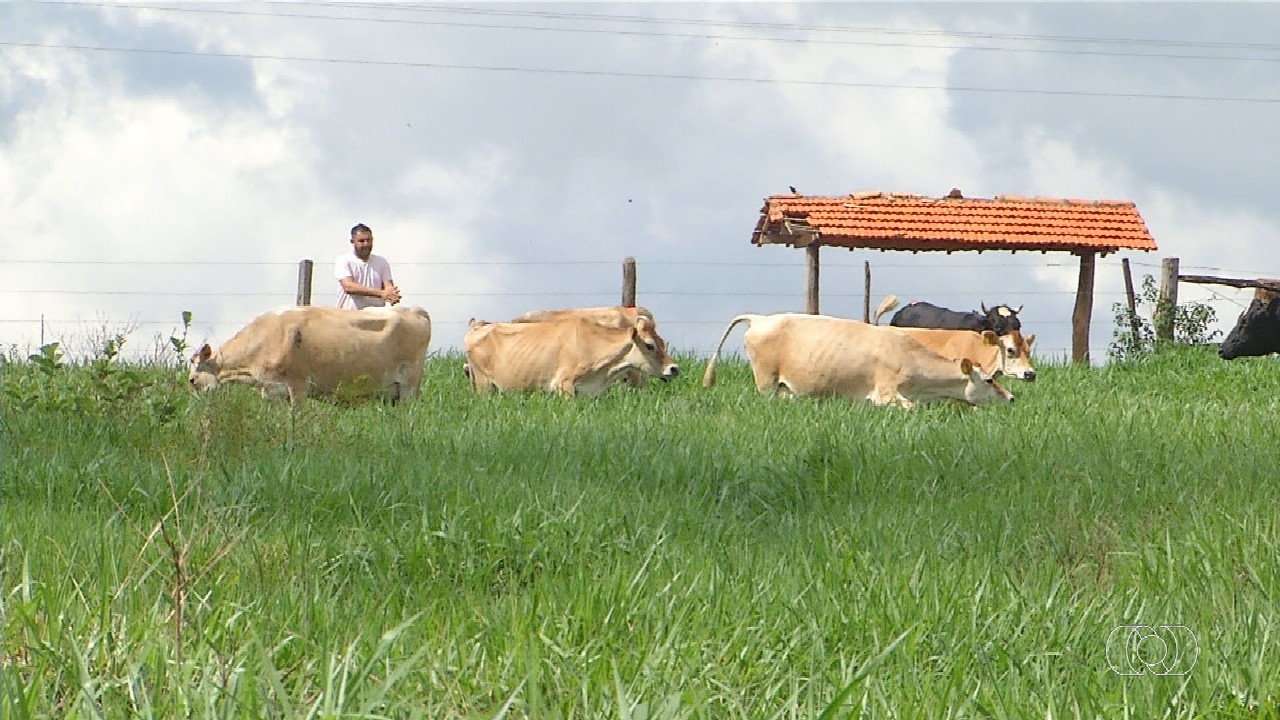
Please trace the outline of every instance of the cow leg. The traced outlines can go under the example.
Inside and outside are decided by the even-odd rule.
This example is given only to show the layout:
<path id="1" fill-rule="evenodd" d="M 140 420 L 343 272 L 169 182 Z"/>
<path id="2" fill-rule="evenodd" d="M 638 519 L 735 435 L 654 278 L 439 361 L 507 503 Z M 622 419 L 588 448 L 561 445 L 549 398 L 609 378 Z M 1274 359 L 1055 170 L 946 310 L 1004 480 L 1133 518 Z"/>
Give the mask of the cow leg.
<path id="1" fill-rule="evenodd" d="M 308 391 L 308 381 L 304 380 L 300 382 L 295 381 L 287 383 L 289 401 L 293 404 L 298 405 L 306 398 Z"/>
<path id="2" fill-rule="evenodd" d="M 576 384 L 572 375 L 568 375 L 557 378 L 553 380 L 553 389 L 566 395 L 571 397 L 576 395 Z"/>
<path id="3" fill-rule="evenodd" d="M 482 395 L 490 393 L 496 386 L 490 377 L 484 373 L 480 372 L 478 368 L 469 365 L 468 372 L 468 376 L 472 387 L 475 392 Z"/>
<path id="4" fill-rule="evenodd" d="M 289 384 L 277 382 L 264 382 L 259 385 L 260 396 L 266 399 L 273 399 L 277 400 L 287 398 L 291 400 Z"/>
<path id="5" fill-rule="evenodd" d="M 896 391 L 888 391 L 877 388 L 870 393 L 867 398 L 872 404 L 881 407 L 894 404 L 898 404 L 904 407 L 911 407 L 911 402 Z"/>
<path id="6" fill-rule="evenodd" d="M 757 365 L 752 365 L 751 367 L 756 386 L 759 392 L 763 394 L 776 394 L 779 388 L 780 380 L 778 373 L 775 371 L 768 371 Z"/>

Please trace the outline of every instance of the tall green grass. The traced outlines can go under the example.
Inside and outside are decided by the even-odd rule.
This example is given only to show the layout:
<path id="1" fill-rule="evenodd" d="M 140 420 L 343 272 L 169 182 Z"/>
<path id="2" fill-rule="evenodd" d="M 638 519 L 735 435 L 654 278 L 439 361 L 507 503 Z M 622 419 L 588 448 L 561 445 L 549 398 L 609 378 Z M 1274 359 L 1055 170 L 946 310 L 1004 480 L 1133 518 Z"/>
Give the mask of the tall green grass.
<path id="1" fill-rule="evenodd" d="M 166 401 L 84 407 L 7 401 L 2 410 L 4 598 L 0 711 L 5 718 L 261 717 L 624 718 L 1278 717 L 1280 654 L 1276 646 L 1280 365 L 1265 358 L 1224 363 L 1206 351 L 1185 350 L 1108 368 L 1044 367 L 1036 384 L 1010 382 L 1017 404 L 979 409 L 940 404 L 907 411 L 836 401 L 784 400 L 757 395 L 745 363 L 729 362 L 714 389 L 700 388 L 701 361 L 684 357 L 685 378 L 639 391 L 623 387 L 597 399 L 469 394 L 456 357 L 431 360 L 421 399 L 398 406 L 307 401 L 298 412 L 237 386 L 200 399 L 186 395 L 181 379 L 157 370 L 152 392 Z M 1106 643 L 1113 627 L 1127 623 L 1186 625 L 1197 637 L 1200 654 L 1187 675 L 1121 677 L 1108 668 Z M 40 376 L 30 366 L 10 364 L 2 381 L 17 388 Z"/>

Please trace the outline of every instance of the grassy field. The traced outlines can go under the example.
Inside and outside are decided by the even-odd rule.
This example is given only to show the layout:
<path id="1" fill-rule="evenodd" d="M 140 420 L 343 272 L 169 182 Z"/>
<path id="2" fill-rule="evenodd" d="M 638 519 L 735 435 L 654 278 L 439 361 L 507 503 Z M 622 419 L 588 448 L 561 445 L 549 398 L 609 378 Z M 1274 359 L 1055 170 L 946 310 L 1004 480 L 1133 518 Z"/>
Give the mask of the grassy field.
<path id="1" fill-rule="evenodd" d="M 1189 349 L 1101 369 L 1041 366 L 1037 384 L 1008 382 L 1019 402 L 980 410 L 945 404 L 911 410 L 758 396 L 743 362 L 722 363 L 716 388 L 700 388 L 702 361 L 684 358 L 685 378 L 642 391 L 621 388 L 597 399 L 470 395 L 455 357 L 431 360 L 422 399 L 399 406 L 308 401 L 297 415 L 241 386 L 191 398 L 179 373 L 8 364 L 3 371 L 3 620 L 0 716 L 17 718 L 961 718 L 1279 718 L 1280 365 L 1268 358 L 1223 362 L 1207 350 Z M 1129 623 L 1185 625 L 1199 647 L 1167 676 L 1119 676 L 1108 667 L 1107 642 L 1115 626 Z M 1158 659 L 1152 639 L 1136 649 L 1147 660 Z"/>

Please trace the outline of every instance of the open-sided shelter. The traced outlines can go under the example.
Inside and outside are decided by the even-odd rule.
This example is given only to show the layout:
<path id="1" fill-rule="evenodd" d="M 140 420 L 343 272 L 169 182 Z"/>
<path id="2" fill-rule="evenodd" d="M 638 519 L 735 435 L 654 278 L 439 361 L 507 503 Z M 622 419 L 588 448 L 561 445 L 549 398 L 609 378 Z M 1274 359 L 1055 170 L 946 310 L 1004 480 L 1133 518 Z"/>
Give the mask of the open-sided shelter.
<path id="1" fill-rule="evenodd" d="M 871 191 L 839 196 L 774 195 L 766 198 L 751 241 L 757 245 L 779 244 L 807 249 L 809 267 L 807 311 L 818 313 L 819 248 L 823 246 L 908 251 L 1011 251 L 1068 252 L 1081 258 L 1073 318 L 1072 358 L 1077 362 L 1087 361 L 1096 258 L 1123 249 L 1149 251 L 1158 249 L 1134 203 L 1125 201 L 1030 198 L 1005 195 L 993 199 L 965 198 L 959 190 L 952 190 L 946 197 L 934 198 L 917 195 Z"/>

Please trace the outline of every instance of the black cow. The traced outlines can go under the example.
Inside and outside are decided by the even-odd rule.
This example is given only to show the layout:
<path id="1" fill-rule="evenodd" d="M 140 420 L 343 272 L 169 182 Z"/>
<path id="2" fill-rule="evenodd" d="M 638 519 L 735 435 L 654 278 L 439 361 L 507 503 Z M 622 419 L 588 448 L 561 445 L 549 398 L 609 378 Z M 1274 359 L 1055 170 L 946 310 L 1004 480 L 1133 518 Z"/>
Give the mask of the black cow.
<path id="1" fill-rule="evenodd" d="M 1280 352 L 1280 297 L 1276 297 L 1267 302 L 1256 298 L 1240 316 L 1235 326 L 1220 345 L 1219 353 L 1222 358 L 1228 360 L 1239 357 L 1267 355 L 1271 353 Z"/>
<path id="2" fill-rule="evenodd" d="M 978 331 L 992 330 L 998 335 L 1005 335 L 1015 330 L 1021 330 L 1021 323 L 1017 316 L 1022 307 L 1014 309 L 1006 305 L 997 305 L 989 309 L 983 304 L 981 313 L 977 312 L 962 313 L 921 301 L 917 301 L 905 306 L 894 315 L 890 322 L 890 326 L 949 329 L 964 329 Z"/>

